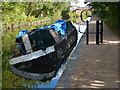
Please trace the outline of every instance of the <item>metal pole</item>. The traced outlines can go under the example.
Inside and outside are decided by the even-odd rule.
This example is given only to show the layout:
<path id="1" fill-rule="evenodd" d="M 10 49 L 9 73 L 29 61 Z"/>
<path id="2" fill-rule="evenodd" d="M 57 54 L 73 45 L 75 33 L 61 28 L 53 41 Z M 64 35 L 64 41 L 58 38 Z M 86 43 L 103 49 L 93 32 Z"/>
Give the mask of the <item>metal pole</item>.
<path id="1" fill-rule="evenodd" d="M 103 21 L 101 21 L 101 43 L 103 43 Z"/>
<path id="2" fill-rule="evenodd" d="M 87 22 L 86 34 L 86 45 L 90 44 L 89 43 L 89 21 L 87 19 L 86 24 Z"/>
<path id="3" fill-rule="evenodd" d="M 99 45 L 99 21 L 96 21 L 96 44 Z"/>
<path id="4" fill-rule="evenodd" d="M 79 32 L 81 32 L 80 29 L 80 25 L 79 23 L 78 28 Z"/>

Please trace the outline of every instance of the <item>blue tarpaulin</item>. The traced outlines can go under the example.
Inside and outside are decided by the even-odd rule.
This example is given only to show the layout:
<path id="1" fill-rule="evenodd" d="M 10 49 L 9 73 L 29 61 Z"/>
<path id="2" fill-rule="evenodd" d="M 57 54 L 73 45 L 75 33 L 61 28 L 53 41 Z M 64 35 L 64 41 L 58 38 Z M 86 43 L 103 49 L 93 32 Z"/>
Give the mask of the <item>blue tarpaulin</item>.
<path id="1" fill-rule="evenodd" d="M 51 29 L 49 28 L 56 30 L 54 31 L 59 31 L 61 34 L 62 35 L 64 36 L 66 32 L 66 22 L 63 20 L 58 20 L 57 22 L 48 26 L 44 27 L 31 30 L 32 31 L 44 29 Z M 28 33 L 28 30 L 23 30 L 19 32 L 18 37 L 16 37 L 16 41 L 17 43 L 21 43 L 21 40 L 19 40 L 19 36 L 20 37 L 25 34 Z M 22 52 L 23 53 L 25 54 L 25 52 L 20 44 L 19 46 L 18 44 L 18 47 Z"/>
<path id="2" fill-rule="evenodd" d="M 63 35 L 64 36 L 66 32 L 66 24 L 65 20 L 58 20 L 57 22 L 48 26 L 40 28 L 34 29 L 34 30 L 47 29 L 51 28 L 55 30 L 56 31 L 60 31 L 61 35 Z M 19 43 L 19 42 L 18 38 L 27 33 L 28 33 L 28 30 L 23 30 L 19 32 L 18 37 L 16 37 L 16 42 Z"/>
<path id="3" fill-rule="evenodd" d="M 19 43 L 19 42 L 18 38 L 27 33 L 28 33 L 28 30 L 23 30 L 19 32 L 18 37 L 16 37 L 16 42 Z"/>
<path id="4" fill-rule="evenodd" d="M 56 31 L 60 31 L 61 35 L 63 35 L 64 36 L 66 32 L 66 24 L 65 20 L 58 20 L 57 22 L 51 25 L 44 27 L 35 29 L 35 30 L 46 29 L 52 28 L 53 29 Z M 28 30 L 23 30 L 19 32 L 18 37 L 16 37 L 16 42 L 18 38 L 27 33 L 28 33 Z"/>
<path id="5" fill-rule="evenodd" d="M 58 20 L 57 22 L 51 25 L 45 27 L 39 28 L 38 28 L 35 30 L 46 29 L 51 28 L 55 30 L 56 31 L 60 31 L 61 35 L 63 35 L 64 36 L 66 32 L 66 22 L 63 20 Z"/>
<path id="6" fill-rule="evenodd" d="M 28 33 L 28 30 L 23 30 L 21 31 L 20 31 L 17 38 L 18 38 L 27 33 Z"/>

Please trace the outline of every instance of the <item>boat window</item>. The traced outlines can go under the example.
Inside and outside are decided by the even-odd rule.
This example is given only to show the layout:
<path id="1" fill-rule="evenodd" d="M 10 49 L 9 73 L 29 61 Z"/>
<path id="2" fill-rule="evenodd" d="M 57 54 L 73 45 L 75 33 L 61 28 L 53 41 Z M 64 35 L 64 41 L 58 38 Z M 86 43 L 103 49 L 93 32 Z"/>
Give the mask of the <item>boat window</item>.
<path id="1" fill-rule="evenodd" d="M 54 45 L 55 43 L 55 41 L 53 37 L 50 33 L 49 30 L 37 30 L 33 32 L 29 32 L 29 37 L 34 51 L 38 50 L 43 49 L 43 50 L 50 46 Z"/>

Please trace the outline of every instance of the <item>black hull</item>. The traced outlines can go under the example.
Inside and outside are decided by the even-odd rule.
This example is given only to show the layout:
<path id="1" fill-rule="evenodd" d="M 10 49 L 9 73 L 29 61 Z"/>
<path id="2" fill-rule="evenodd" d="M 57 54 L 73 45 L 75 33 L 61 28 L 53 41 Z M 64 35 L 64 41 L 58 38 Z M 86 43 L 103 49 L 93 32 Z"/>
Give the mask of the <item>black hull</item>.
<path id="1" fill-rule="evenodd" d="M 37 73 L 33 73 L 20 70 L 11 65 L 10 64 L 9 68 L 13 73 L 21 77 L 28 79 L 34 80 L 38 80 L 45 81 L 50 80 L 56 75 L 56 71 L 54 68 L 51 72 L 47 73 L 42 73 L 44 74 Z M 46 68 L 51 68 L 52 70 L 52 67 L 48 67 Z M 37 71 L 40 72 L 40 70 Z M 37 69 L 37 68 L 36 67 L 36 69 Z M 39 67 L 39 69 L 40 69 L 40 68 Z M 42 69 L 41 68 L 41 70 L 42 70 Z M 44 70 L 44 69 L 43 68 L 43 70 Z M 48 71 L 49 71 L 49 70 L 48 69 Z"/>

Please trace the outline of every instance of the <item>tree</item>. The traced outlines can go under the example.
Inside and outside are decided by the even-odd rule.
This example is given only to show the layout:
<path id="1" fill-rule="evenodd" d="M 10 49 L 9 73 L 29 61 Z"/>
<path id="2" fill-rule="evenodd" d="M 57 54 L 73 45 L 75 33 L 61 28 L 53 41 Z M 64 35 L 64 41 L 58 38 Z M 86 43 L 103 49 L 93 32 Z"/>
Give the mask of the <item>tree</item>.
<path id="1" fill-rule="evenodd" d="M 118 19 L 119 15 L 118 17 L 119 13 L 118 11 L 120 4 L 120 3 L 116 2 L 92 2 L 91 4 L 98 16 L 105 21 L 105 23 L 111 26 L 118 26 Z"/>

